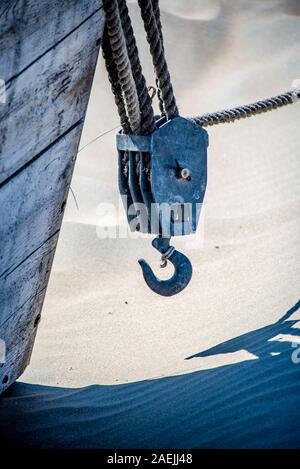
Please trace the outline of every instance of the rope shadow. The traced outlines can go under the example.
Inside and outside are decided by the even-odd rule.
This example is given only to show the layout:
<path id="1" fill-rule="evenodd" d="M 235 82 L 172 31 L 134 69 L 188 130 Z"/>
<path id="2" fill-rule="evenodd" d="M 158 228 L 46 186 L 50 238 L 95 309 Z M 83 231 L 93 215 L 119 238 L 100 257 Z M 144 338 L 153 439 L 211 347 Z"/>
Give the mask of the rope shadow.
<path id="1" fill-rule="evenodd" d="M 280 353 L 286 349 L 285 343 L 290 341 L 288 336 L 293 336 L 296 340 L 300 335 L 300 329 L 294 327 L 299 321 L 299 319 L 293 320 L 288 320 L 300 307 L 300 299 L 296 304 L 285 313 L 279 320 L 272 324 L 239 336 L 217 345 L 206 350 L 192 355 L 186 358 L 186 360 L 197 358 L 209 357 L 215 355 L 238 352 L 243 349 L 259 358 L 263 358 L 268 355 Z M 278 340 L 272 340 L 279 336 Z M 300 339 L 299 341 L 299 348 L 300 346 Z"/>

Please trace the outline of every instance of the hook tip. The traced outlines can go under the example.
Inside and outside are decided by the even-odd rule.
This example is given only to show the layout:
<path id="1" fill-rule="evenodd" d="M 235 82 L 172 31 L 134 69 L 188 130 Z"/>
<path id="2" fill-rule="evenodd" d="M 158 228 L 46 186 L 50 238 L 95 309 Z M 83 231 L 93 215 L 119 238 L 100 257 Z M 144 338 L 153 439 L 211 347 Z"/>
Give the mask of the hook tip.
<path id="1" fill-rule="evenodd" d="M 169 259 L 175 268 L 175 272 L 171 278 L 167 280 L 159 280 L 154 274 L 149 264 L 143 259 L 139 259 L 138 261 L 142 269 L 144 279 L 151 290 L 160 295 L 165 296 L 172 296 L 179 293 L 187 286 L 190 281 L 192 274 L 192 266 L 188 258 L 182 254 L 177 251 L 175 251 Z"/>

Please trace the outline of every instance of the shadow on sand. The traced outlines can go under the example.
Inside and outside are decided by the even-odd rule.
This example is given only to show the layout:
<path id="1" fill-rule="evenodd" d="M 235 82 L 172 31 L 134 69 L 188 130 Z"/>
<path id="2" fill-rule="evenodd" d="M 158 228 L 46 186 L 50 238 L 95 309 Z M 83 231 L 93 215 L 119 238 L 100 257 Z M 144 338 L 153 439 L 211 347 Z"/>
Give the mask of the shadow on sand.
<path id="1" fill-rule="evenodd" d="M 95 385 L 79 389 L 73 389 L 17 383 L 6 392 L 0 403 L 0 422 L 1 444 L 11 447 L 94 448 L 293 448 L 300 447 L 300 329 L 295 326 L 298 321 L 288 319 L 300 308 L 300 301 L 275 323 L 240 336 L 194 355 L 188 359 L 228 353 L 243 349 L 255 354 L 257 359 L 183 375 L 120 385 Z M 298 341 L 299 347 L 292 347 L 292 343 Z"/>

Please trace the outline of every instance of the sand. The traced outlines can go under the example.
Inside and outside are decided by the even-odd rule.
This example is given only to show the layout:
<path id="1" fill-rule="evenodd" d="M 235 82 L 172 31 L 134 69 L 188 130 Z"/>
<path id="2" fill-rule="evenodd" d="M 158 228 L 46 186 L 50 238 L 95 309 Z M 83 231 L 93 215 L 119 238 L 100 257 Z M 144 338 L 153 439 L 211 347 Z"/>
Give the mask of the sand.
<path id="1" fill-rule="evenodd" d="M 300 253 L 299 245 L 300 225 L 299 104 L 230 125 L 217 126 L 210 129 L 208 184 L 198 237 L 174 240 L 174 245 L 190 257 L 194 267 L 193 281 L 184 292 L 172 298 L 158 297 L 148 289 L 142 278 L 137 259 L 143 257 L 158 267 L 159 258 L 151 247 L 150 237 L 102 239 L 98 235 L 106 225 L 113 234 L 121 220 L 101 206 L 104 202 L 118 205 L 117 162 L 113 131 L 85 147 L 94 138 L 119 124 L 102 59 L 97 68 L 72 186 L 75 198 L 70 194 L 31 363 L 17 384 L 7 392 L 0 405 L 0 422 L 6 444 L 40 447 L 242 447 L 300 447 L 300 404 L 299 381 L 300 374 L 299 295 Z M 290 89 L 294 80 L 299 78 L 300 6 L 298 1 L 161 0 L 167 56 L 181 115 L 195 115 L 261 99 Z M 130 2 L 144 69 L 149 84 L 155 83 L 136 3 Z"/>

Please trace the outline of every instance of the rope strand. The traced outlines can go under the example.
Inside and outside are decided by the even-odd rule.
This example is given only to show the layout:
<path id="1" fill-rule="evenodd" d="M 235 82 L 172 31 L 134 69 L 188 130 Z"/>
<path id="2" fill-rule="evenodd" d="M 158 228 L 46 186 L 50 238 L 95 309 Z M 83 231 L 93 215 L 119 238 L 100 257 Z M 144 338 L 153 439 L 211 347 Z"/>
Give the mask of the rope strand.
<path id="1" fill-rule="evenodd" d="M 130 133 L 131 129 L 123 99 L 121 86 L 118 80 L 118 72 L 113 59 L 113 55 L 109 40 L 108 33 L 105 27 L 102 43 L 102 52 L 108 74 L 108 76 L 111 86 L 120 119 L 120 122 L 124 133 Z"/>
<path id="2" fill-rule="evenodd" d="M 103 5 L 106 15 L 106 26 L 114 61 L 115 66 L 118 72 L 118 79 L 120 83 L 126 107 L 131 130 L 134 133 L 140 133 L 141 116 L 137 91 L 132 73 L 131 66 L 127 51 L 126 42 L 119 13 L 119 10 L 117 0 L 103 0 Z"/>
<path id="3" fill-rule="evenodd" d="M 161 40 L 161 44 L 164 52 L 164 46 L 162 30 L 161 18 L 160 13 L 159 0 L 152 0 L 153 10 L 156 21 L 157 26 L 160 36 Z M 160 111 L 162 116 L 166 116 L 166 113 L 162 96 L 161 90 L 159 87 L 159 81 L 157 77 L 156 78 L 157 94 L 159 105 L 159 109 Z"/>
<path id="4" fill-rule="evenodd" d="M 149 95 L 139 58 L 138 50 L 130 18 L 126 0 L 103 0 L 103 4 L 106 14 L 106 25 L 102 44 L 103 54 L 111 85 L 124 133 L 149 134 L 155 130 L 155 122 L 151 99 Z M 138 0 L 156 75 L 160 111 L 167 119 L 171 119 L 179 114 L 167 65 L 164 52 L 164 45 L 160 15 L 159 0 Z M 294 103 L 300 99 L 300 90 L 296 89 L 276 96 L 233 108 L 190 118 L 197 125 L 204 127 L 225 123 L 229 123 L 273 110 Z"/>
<path id="5" fill-rule="evenodd" d="M 150 134 L 155 128 L 155 122 L 151 99 L 148 92 L 145 78 L 142 72 L 142 68 L 140 63 L 138 50 L 130 18 L 126 0 L 118 0 L 119 12 L 126 41 L 128 56 L 131 64 L 131 68 L 133 77 L 137 91 L 141 116 L 141 133 L 144 135 Z"/>
<path id="6" fill-rule="evenodd" d="M 225 123 L 231 123 L 237 120 L 250 117 L 259 114 L 267 112 L 293 103 L 300 98 L 300 91 L 291 91 L 269 98 L 252 103 L 221 111 L 202 115 L 191 118 L 192 121 L 198 125 L 204 127 Z"/>
<path id="7" fill-rule="evenodd" d="M 161 38 L 161 34 L 155 18 L 152 4 L 152 0 L 138 0 L 138 4 L 139 4 L 148 42 L 150 46 L 150 50 L 152 57 L 155 70 L 161 92 L 161 95 L 168 120 L 179 115 L 179 113 L 174 94 L 170 76 L 168 69 Z"/>

